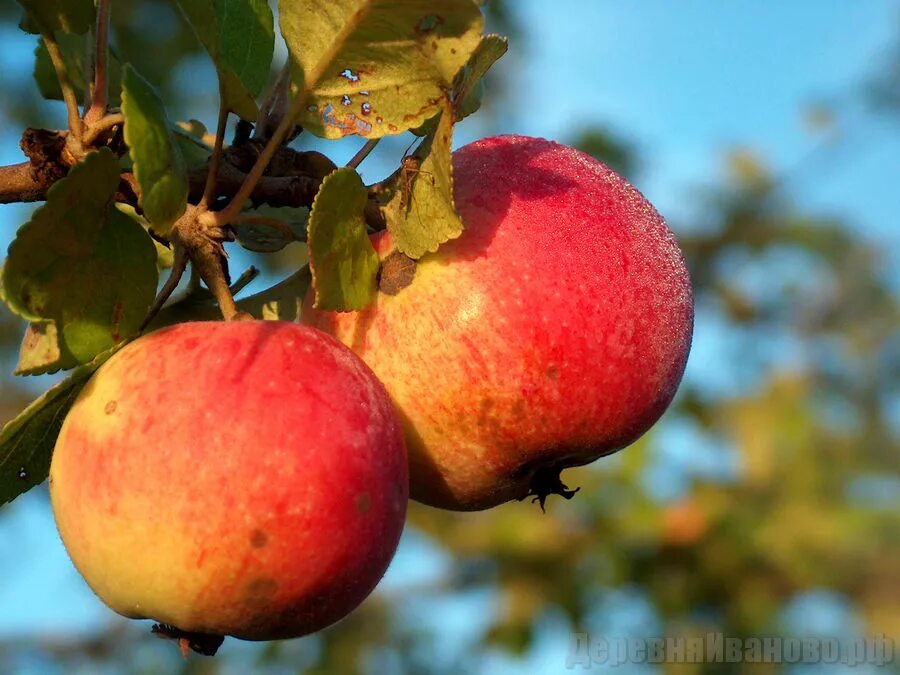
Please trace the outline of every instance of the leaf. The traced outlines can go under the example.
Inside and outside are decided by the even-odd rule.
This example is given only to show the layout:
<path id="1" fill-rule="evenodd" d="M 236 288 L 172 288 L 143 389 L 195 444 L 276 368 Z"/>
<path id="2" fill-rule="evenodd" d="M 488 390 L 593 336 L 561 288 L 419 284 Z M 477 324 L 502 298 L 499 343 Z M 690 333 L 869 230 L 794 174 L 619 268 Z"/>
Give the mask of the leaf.
<path id="1" fill-rule="evenodd" d="M 171 226 L 185 211 L 188 197 L 188 182 L 185 163 L 171 131 L 163 102 L 152 86 L 129 65 L 125 66 L 123 79 L 122 110 L 125 117 L 124 137 L 128 146 L 135 176 L 141 190 L 140 203 L 147 218 L 158 234 L 165 234 Z"/>
<path id="2" fill-rule="evenodd" d="M 301 306 L 311 283 L 311 272 L 307 264 L 297 272 L 268 289 L 237 301 L 238 309 L 249 314 L 258 319 L 295 322 L 299 320 Z M 165 307 L 151 324 L 148 330 L 155 330 L 161 327 L 187 321 L 221 321 L 221 311 L 210 297 L 199 298 L 188 296 Z"/>
<path id="3" fill-rule="evenodd" d="M 35 375 L 51 373 L 72 368 L 79 365 L 79 361 L 71 354 L 61 339 L 56 322 L 51 320 L 29 323 L 20 347 L 18 361 L 14 375 Z"/>
<path id="4" fill-rule="evenodd" d="M 65 33 L 85 34 L 94 23 L 95 11 L 93 0 L 17 0 L 25 8 L 26 16 L 20 25 L 23 30 L 30 33 L 53 32 L 61 31 Z"/>
<path id="5" fill-rule="evenodd" d="M 474 0 L 449 0 L 439 3 L 428 0 L 280 0 L 279 6 L 280 25 L 291 55 L 295 94 L 309 88 L 309 99 L 298 121 L 304 128 L 321 137 L 338 138 L 350 134 L 373 137 L 395 134 L 417 127 L 440 111 L 441 103 L 456 76 L 480 42 L 483 26 L 482 14 Z"/>
<path id="6" fill-rule="evenodd" d="M 505 54 L 508 48 L 508 39 L 495 34 L 489 34 L 483 38 L 467 63 L 459 72 L 454 81 L 451 98 L 453 102 L 455 120 L 458 121 L 477 111 L 481 102 L 480 89 L 479 85 L 487 72 L 496 61 Z"/>
<path id="7" fill-rule="evenodd" d="M 239 310 L 249 312 L 252 316 L 265 320 L 278 320 L 295 322 L 299 320 L 301 306 L 312 281 L 311 270 L 308 265 L 273 287 L 237 302 Z"/>
<path id="8" fill-rule="evenodd" d="M 77 99 L 82 100 L 90 77 L 90 67 L 87 61 L 86 36 L 58 33 L 56 38 Z M 42 97 L 51 100 L 63 100 L 62 94 L 57 76 L 44 42 L 40 39 L 35 50 L 35 62 L 33 74 Z M 122 65 L 114 51 L 110 48 L 108 64 L 109 100 L 112 106 L 119 106 L 121 94 Z"/>
<path id="9" fill-rule="evenodd" d="M 260 215 L 270 220 L 277 221 L 280 225 L 270 224 L 264 221 L 256 222 L 244 222 L 233 225 L 236 241 L 244 248 L 251 251 L 263 253 L 273 253 L 281 250 L 291 243 L 297 241 L 306 241 L 309 210 L 304 208 L 282 207 L 278 208 L 268 207 L 262 207 L 257 210 L 244 213 L 248 216 Z"/>
<path id="10" fill-rule="evenodd" d="M 180 122 L 170 128 L 174 135 L 175 141 L 181 152 L 188 170 L 206 166 L 213 150 L 204 140 L 208 132 L 203 124 L 195 119 L 187 122 Z"/>
<path id="11" fill-rule="evenodd" d="M 397 248 L 411 258 L 417 259 L 428 252 L 434 252 L 444 242 L 459 236 L 463 230 L 463 224 L 454 206 L 451 152 L 453 125 L 453 117 L 447 101 L 432 133 L 425 139 L 412 157 L 407 157 L 393 179 L 389 201 L 382 208 L 393 242 Z"/>
<path id="12" fill-rule="evenodd" d="M 359 310 L 368 305 L 375 293 L 379 260 L 366 232 L 364 212 L 368 197 L 366 189 L 356 171 L 350 168 L 341 168 L 325 178 L 313 204 L 309 225 L 309 253 L 313 284 L 316 295 L 315 308 L 337 311 Z"/>
<path id="13" fill-rule="evenodd" d="M 96 356 L 91 362 L 76 369 L 63 381 L 52 387 L 0 430 L 0 505 L 10 502 L 21 494 L 44 481 L 48 475 L 53 450 L 65 416 L 94 371 L 116 352 L 121 345 Z"/>
<path id="14" fill-rule="evenodd" d="M 151 239 L 138 223 L 110 205 L 119 181 L 118 163 L 114 154 L 105 148 L 88 156 L 50 189 L 45 204 L 34 211 L 31 220 L 21 227 L 10 247 L 2 278 L 5 298 L 11 310 L 29 321 L 53 320 L 61 331 L 61 338 L 69 352 L 82 364 L 136 331 L 154 297 L 158 279 L 155 250 Z"/>
<path id="15" fill-rule="evenodd" d="M 257 107 L 254 99 L 264 87 L 268 77 L 274 49 L 274 21 L 272 13 L 266 0 L 175 0 L 215 64 L 222 88 L 224 107 L 246 120 L 255 121 L 257 114 Z"/>
<path id="16" fill-rule="evenodd" d="M 164 245 L 159 241 L 151 236 L 157 256 L 156 264 L 159 270 L 172 268 L 174 262 L 174 251 L 172 247 Z M 129 204 L 121 203 L 116 203 L 115 208 L 141 225 L 144 230 L 147 231 L 149 236 L 150 223 L 144 217 L 137 213 L 134 207 Z"/>

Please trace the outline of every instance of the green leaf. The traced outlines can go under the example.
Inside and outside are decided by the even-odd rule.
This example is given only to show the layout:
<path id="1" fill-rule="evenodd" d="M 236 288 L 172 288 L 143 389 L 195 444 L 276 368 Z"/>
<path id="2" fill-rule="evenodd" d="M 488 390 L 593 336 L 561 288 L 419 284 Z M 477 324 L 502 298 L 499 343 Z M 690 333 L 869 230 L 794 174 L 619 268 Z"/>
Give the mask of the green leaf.
<path id="1" fill-rule="evenodd" d="M 257 114 L 257 107 L 254 99 L 264 87 L 268 77 L 274 49 L 274 21 L 272 13 L 266 0 L 175 0 L 215 64 L 222 87 L 224 107 L 246 120 L 255 121 Z"/>
<path id="2" fill-rule="evenodd" d="M 188 193 L 188 182 L 185 163 L 172 133 L 163 102 L 152 86 L 129 65 L 125 65 L 123 81 L 122 111 L 125 117 L 124 135 L 133 165 L 134 174 L 141 190 L 141 205 L 147 218 L 158 233 L 165 234 L 177 218 L 183 214 L 186 208 Z"/>
<path id="3" fill-rule="evenodd" d="M 79 361 L 71 354 L 61 338 L 56 322 L 52 320 L 29 323 L 20 347 L 18 361 L 14 375 L 35 375 L 51 373 L 72 368 L 79 365 Z"/>
<path id="4" fill-rule="evenodd" d="M 317 308 L 336 311 L 361 310 L 370 303 L 375 293 L 379 259 L 367 235 L 364 212 L 368 197 L 366 188 L 356 171 L 350 168 L 341 168 L 325 178 L 313 204 L 309 225 L 309 246 L 310 264 L 316 296 L 315 304 Z"/>
<path id="5" fill-rule="evenodd" d="M 90 77 L 90 66 L 87 59 L 86 37 L 60 33 L 56 35 L 65 66 L 73 86 L 76 96 L 80 100 L 84 100 L 84 92 L 88 85 Z M 41 95 L 47 100 L 63 100 L 62 94 L 57 76 L 45 44 L 40 39 L 35 50 L 35 62 L 33 74 Z M 119 106 L 121 94 L 122 65 L 114 51 L 110 49 L 108 65 L 109 99 L 111 106 Z"/>
<path id="6" fill-rule="evenodd" d="M 76 369 L 63 381 L 52 387 L 0 430 L 0 505 L 10 502 L 21 494 L 44 481 L 48 475 L 53 450 L 65 416 L 94 371 L 122 346 L 121 345 L 96 356 L 91 362 Z"/>
<path id="7" fill-rule="evenodd" d="M 59 31 L 80 34 L 86 33 L 94 23 L 95 9 L 93 0 L 17 0 L 25 8 L 26 16 L 20 25 L 23 30 L 30 33 L 53 32 Z"/>
<path id="8" fill-rule="evenodd" d="M 299 321 L 300 311 L 303 301 L 312 282 L 311 268 L 306 264 L 297 272 L 270 288 L 238 301 L 237 305 L 240 310 L 247 312 L 256 318 L 266 320 Z"/>
<path id="9" fill-rule="evenodd" d="M 441 102 L 458 74 L 480 42 L 483 26 L 482 14 L 474 0 L 445 0 L 438 4 L 431 0 L 279 0 L 280 25 L 293 61 L 293 81 L 295 93 L 309 89 L 310 96 L 298 122 L 306 129 L 321 137 L 338 138 L 350 134 L 373 137 L 395 134 L 417 127 L 440 111 Z"/>
<path id="10" fill-rule="evenodd" d="M 452 92 L 452 99 L 454 106 L 454 118 L 458 121 L 477 111 L 481 102 L 480 86 L 482 79 L 493 64 L 506 53 L 508 46 L 507 38 L 494 34 L 489 34 L 483 38 L 467 63 L 459 72 L 454 81 Z"/>
<path id="11" fill-rule="evenodd" d="M 119 167 L 114 153 L 104 148 L 88 156 L 50 189 L 46 202 L 33 213 L 31 220 L 21 227 L 10 247 L 2 277 L 5 299 L 13 312 L 31 321 L 53 320 L 69 353 L 82 363 L 136 332 L 154 297 L 158 279 L 155 250 L 151 239 L 138 223 L 110 205 L 119 181 Z"/>
<path id="12" fill-rule="evenodd" d="M 171 246 L 167 246 L 151 236 L 157 256 L 157 266 L 160 270 L 172 268 L 174 262 L 174 250 Z M 138 214 L 134 207 L 129 204 L 121 203 L 116 203 L 115 207 L 121 212 L 141 225 L 142 228 L 149 233 L 150 228 L 150 224 L 142 215 Z"/>
<path id="13" fill-rule="evenodd" d="M 191 120 L 187 122 L 180 122 L 171 128 L 188 170 L 206 166 L 212 152 L 212 147 L 205 142 L 204 138 L 208 132 L 205 126 L 197 120 Z"/>
<path id="14" fill-rule="evenodd" d="M 311 273 L 308 265 L 304 265 L 300 270 L 270 288 L 237 301 L 238 308 L 258 319 L 298 322 L 300 314 L 300 309 L 311 283 Z M 149 330 L 155 330 L 163 326 L 190 321 L 221 321 L 221 310 L 207 294 L 201 297 L 189 296 L 166 306 L 151 324 Z"/>
<path id="15" fill-rule="evenodd" d="M 246 222 L 233 225 L 236 241 L 244 248 L 251 251 L 263 253 L 273 253 L 283 249 L 289 244 L 296 241 L 305 241 L 307 236 L 309 210 L 304 208 L 282 207 L 260 207 L 260 209 L 243 213 L 247 216 L 261 216 L 278 222 L 279 225 L 263 221 L 257 222 Z"/>
<path id="16" fill-rule="evenodd" d="M 395 175 L 390 186 L 390 197 L 386 205 L 382 208 L 392 240 L 398 249 L 411 258 L 417 259 L 428 252 L 434 252 L 444 242 L 459 236 L 463 230 L 463 224 L 454 206 L 451 152 L 453 125 L 453 118 L 448 102 L 432 132 L 422 143 L 413 156 L 404 159 L 401 168 Z"/>

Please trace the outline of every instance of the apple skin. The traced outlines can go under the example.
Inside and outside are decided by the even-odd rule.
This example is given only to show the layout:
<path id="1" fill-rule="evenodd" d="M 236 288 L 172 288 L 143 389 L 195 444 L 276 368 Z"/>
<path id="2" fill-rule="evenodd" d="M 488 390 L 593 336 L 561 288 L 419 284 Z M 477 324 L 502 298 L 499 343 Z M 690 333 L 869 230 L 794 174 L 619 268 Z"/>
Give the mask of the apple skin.
<path id="1" fill-rule="evenodd" d="M 345 616 L 370 594 L 389 564 L 401 535 L 408 497 L 407 459 L 399 421 L 385 390 L 365 364 L 331 337 L 307 327 L 281 322 L 184 323 L 149 334 L 125 347 L 99 369 L 75 402 L 62 427 L 50 469 L 50 493 L 58 530 L 72 560 L 93 590 L 109 607 L 130 618 L 150 618 L 186 631 L 258 640 L 291 638 L 317 631 Z"/>
<path id="2" fill-rule="evenodd" d="M 455 202 L 466 228 L 461 236 L 420 259 L 412 283 L 393 296 L 379 292 L 373 304 L 359 313 L 337 313 L 314 310 L 312 292 L 307 296 L 301 320 L 338 337 L 369 364 L 390 393 L 403 418 L 410 460 L 411 498 L 451 510 L 480 510 L 511 500 L 554 492 L 568 496 L 558 478 L 561 468 L 585 464 L 631 444 L 658 419 L 672 400 L 686 365 L 693 328 L 693 298 L 688 272 L 676 241 L 660 215 L 636 189 L 602 163 L 573 149 L 546 140 L 519 136 L 500 136 L 477 141 L 453 153 Z M 391 235 L 379 232 L 372 240 L 382 259 L 392 251 Z"/>

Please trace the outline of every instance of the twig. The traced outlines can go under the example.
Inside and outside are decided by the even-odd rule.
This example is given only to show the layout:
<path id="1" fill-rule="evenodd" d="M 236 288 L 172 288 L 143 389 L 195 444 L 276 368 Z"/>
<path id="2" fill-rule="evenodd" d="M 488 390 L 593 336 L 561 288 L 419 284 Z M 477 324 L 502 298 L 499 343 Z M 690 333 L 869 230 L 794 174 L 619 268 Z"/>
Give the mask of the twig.
<path id="1" fill-rule="evenodd" d="M 94 64 L 93 83 L 91 93 L 91 101 L 90 106 L 85 114 L 85 123 L 90 125 L 103 117 L 107 113 L 108 99 L 108 38 L 111 0 L 98 0 L 96 22 L 96 44 Z"/>
<path id="2" fill-rule="evenodd" d="M 314 67 L 305 74 L 303 89 L 295 96 L 287 113 L 280 121 L 278 126 L 260 154 L 241 188 L 234 196 L 223 210 L 216 213 L 216 223 L 221 226 L 228 224 L 243 208 L 244 204 L 250 196 L 275 153 L 295 126 L 295 121 L 303 110 L 312 91 L 334 60 L 340 48 L 350 33 L 357 28 L 358 20 L 352 20 L 347 22 L 333 40 Z"/>
<path id="3" fill-rule="evenodd" d="M 346 166 L 349 168 L 357 168 L 367 157 L 374 149 L 380 141 L 380 138 L 375 138 L 367 141 L 362 147 L 351 159 Z"/>
<path id="4" fill-rule="evenodd" d="M 290 80 L 290 59 L 288 59 L 283 66 L 276 80 L 260 108 L 256 126 L 254 132 L 254 138 L 265 139 L 271 130 L 272 120 L 276 106 L 283 106 L 286 99 L 286 90 L 289 86 Z"/>
<path id="5" fill-rule="evenodd" d="M 83 145 L 88 146 L 92 145 L 102 133 L 114 127 L 123 125 L 125 121 L 124 115 L 120 113 L 115 113 L 104 116 L 92 123 L 87 123 L 87 129 L 85 131 L 83 139 Z M 87 115 L 85 121 L 87 122 Z"/>
<path id="6" fill-rule="evenodd" d="M 241 274 L 232 284 L 230 288 L 232 295 L 236 295 L 260 275 L 260 270 L 254 266 L 251 266 Z"/>
<path id="7" fill-rule="evenodd" d="M 209 163 L 209 170 L 204 190 L 199 206 L 206 208 L 215 197 L 215 189 L 220 167 L 222 151 L 226 129 L 228 114 L 228 110 L 225 105 L 225 95 L 224 86 L 220 79 L 219 91 L 220 97 L 220 101 L 216 134 L 215 142 Z"/>
<path id="8" fill-rule="evenodd" d="M 81 140 L 83 133 L 83 123 L 79 111 L 76 96 L 58 44 L 52 33 L 44 32 L 42 36 L 56 74 L 67 110 L 69 129 L 76 139 Z"/>
<path id="9" fill-rule="evenodd" d="M 177 287 L 187 266 L 188 260 L 188 256 L 185 247 L 175 242 L 174 258 L 173 265 L 168 278 L 166 282 L 154 301 L 139 329 L 141 333 L 150 323 L 158 313 Z"/>

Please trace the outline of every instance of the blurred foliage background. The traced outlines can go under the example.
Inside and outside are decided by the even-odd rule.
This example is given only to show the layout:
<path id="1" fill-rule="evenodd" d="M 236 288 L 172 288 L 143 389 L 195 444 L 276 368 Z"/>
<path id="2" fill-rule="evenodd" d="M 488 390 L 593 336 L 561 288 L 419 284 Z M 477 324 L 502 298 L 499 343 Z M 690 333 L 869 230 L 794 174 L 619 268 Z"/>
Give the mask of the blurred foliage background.
<path id="1" fill-rule="evenodd" d="M 712 332 L 729 348 L 696 350 L 676 403 L 659 426 L 627 451 L 563 477 L 582 490 L 572 502 L 553 502 L 544 517 L 536 506 L 517 503 L 479 514 L 450 514 L 413 504 L 402 550 L 382 588 L 348 619 L 314 637 L 261 645 L 228 641 L 217 658 L 181 658 L 174 645 L 149 637 L 149 625 L 106 616 L 99 626 L 60 628 L 0 637 L 0 673 L 357 673 L 563 672 L 573 630 L 596 636 L 688 636 L 720 631 L 733 635 L 900 636 L 900 297 L 886 253 L 845 218 L 814 212 L 795 201 L 790 188 L 793 175 L 771 171 L 766 158 L 736 147 L 723 153 L 720 180 L 686 194 L 702 217 L 694 223 L 672 222 L 692 272 L 698 312 L 697 333 Z M 115 4 L 113 40 L 123 61 L 131 61 L 163 91 L 175 117 L 214 119 L 215 90 L 184 76 L 186 65 L 209 74 L 196 41 L 166 1 L 142 0 Z M 480 123 L 487 134 L 502 130 L 503 107 L 513 103 L 509 84 L 529 47 L 512 2 L 492 1 L 485 6 L 491 29 L 511 36 L 514 49 L 490 77 Z M 0 119 L 9 139 L 26 126 L 60 126 L 60 107 L 44 103 L 19 66 L 0 69 Z M 606 161 L 640 186 L 643 171 L 654 164 L 653 153 L 605 127 L 600 110 L 597 119 L 563 139 Z M 876 65 L 853 95 L 867 118 L 900 121 L 900 20 L 893 52 Z M 23 326 L 0 308 L 0 421 L 15 415 L 39 389 L 10 375 Z M 826 131 L 822 145 L 799 170 L 813 174 L 829 164 L 842 110 L 821 104 L 807 112 L 808 124 Z M 620 667 L 621 672 L 779 672 L 787 666 L 723 664 Z M 15 583 L 16 541 L 0 538 L 1 584 Z M 288 270 L 300 253 L 290 250 L 276 257 L 252 259 L 272 278 Z M 13 30 L 18 6 L 6 0 L 0 6 L 0 28 Z M 29 206 L 8 206 L 0 210 L 9 227 L 23 220 Z M 721 369 L 737 380 L 728 387 L 708 386 L 708 374 Z M 29 508 L 46 509 L 46 494 L 29 494 Z M 386 146 L 400 153 L 408 141 L 398 138 Z M 0 508 L 0 526 L 13 507 Z M 0 614 L 18 612 L 18 607 L 0 606 Z M 892 168 L 900 185 L 900 162 Z"/>

